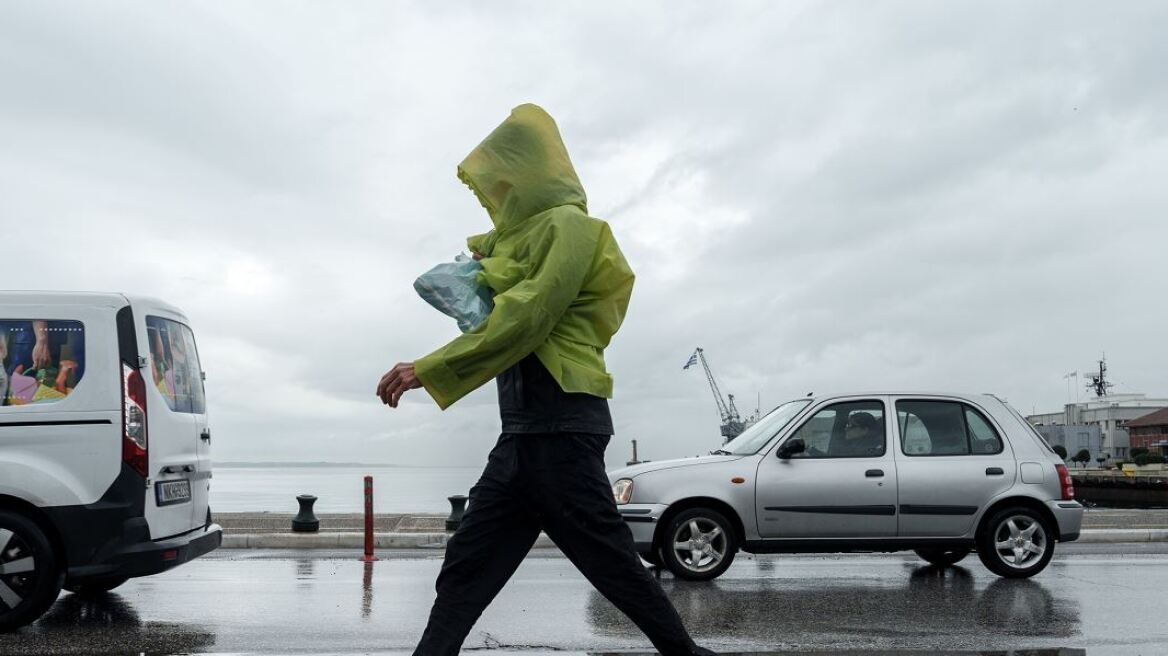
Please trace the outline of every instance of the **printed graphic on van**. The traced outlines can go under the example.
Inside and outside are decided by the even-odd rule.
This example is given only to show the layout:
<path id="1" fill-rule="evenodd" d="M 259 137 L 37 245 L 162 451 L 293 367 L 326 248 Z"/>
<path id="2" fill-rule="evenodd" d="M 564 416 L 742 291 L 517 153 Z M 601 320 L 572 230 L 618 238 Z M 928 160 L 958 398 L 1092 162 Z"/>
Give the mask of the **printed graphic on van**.
<path id="1" fill-rule="evenodd" d="M 191 330 L 184 325 L 174 321 L 154 316 L 146 316 L 146 323 L 150 349 L 151 370 L 154 384 L 166 401 L 171 411 L 200 414 L 205 413 L 205 398 L 201 370 Z"/>
<path id="2" fill-rule="evenodd" d="M 81 322 L 69 320 L 15 319 L 0 319 L 0 406 L 14 406 L 55 402 L 67 397 L 81 380 L 85 370 L 85 350 L 84 327 Z"/>

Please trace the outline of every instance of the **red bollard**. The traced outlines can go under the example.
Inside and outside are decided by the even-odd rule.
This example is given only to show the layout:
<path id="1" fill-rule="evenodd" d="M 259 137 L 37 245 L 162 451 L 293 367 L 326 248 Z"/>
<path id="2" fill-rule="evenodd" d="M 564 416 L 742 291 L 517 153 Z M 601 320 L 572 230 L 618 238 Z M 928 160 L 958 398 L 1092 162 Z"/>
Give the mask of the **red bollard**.
<path id="1" fill-rule="evenodd" d="M 373 477 L 368 475 L 364 477 L 364 497 L 365 527 L 364 554 L 360 560 L 367 563 L 376 561 L 377 559 L 374 555 L 374 529 L 373 506 Z"/>

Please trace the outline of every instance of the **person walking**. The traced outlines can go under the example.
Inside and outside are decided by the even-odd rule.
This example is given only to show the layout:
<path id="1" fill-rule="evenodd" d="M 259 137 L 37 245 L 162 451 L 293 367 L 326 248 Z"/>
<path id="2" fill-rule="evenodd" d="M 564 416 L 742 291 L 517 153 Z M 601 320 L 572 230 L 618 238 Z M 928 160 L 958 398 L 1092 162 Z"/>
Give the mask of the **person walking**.
<path id="1" fill-rule="evenodd" d="M 695 644 L 659 583 L 643 568 L 630 532 L 618 512 L 605 471 L 604 452 L 614 430 L 607 401 L 614 388 L 602 354 L 625 317 L 635 277 L 606 222 L 588 216 L 586 197 L 553 118 L 537 105 L 527 104 L 517 107 L 458 167 L 458 178 L 472 190 L 491 218 L 494 230 L 468 238 L 468 245 L 482 265 L 481 281 L 494 291 L 494 308 L 484 323 L 417 361 L 397 364 L 381 378 L 376 391 L 383 403 L 396 408 L 405 391 L 422 387 L 443 410 L 491 379 L 496 379 L 502 430 L 478 482 L 470 491 L 469 509 L 448 544 L 436 585 L 437 595 L 415 655 L 456 655 L 477 619 L 515 571 L 543 530 L 598 591 L 639 626 L 662 655 L 713 654 Z"/>

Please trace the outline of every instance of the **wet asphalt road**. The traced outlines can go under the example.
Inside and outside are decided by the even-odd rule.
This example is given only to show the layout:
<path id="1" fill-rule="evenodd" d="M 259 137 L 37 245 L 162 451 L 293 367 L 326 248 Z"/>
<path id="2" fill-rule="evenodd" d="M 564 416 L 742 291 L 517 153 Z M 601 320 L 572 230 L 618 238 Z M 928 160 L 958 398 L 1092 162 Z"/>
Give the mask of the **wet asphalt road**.
<path id="1" fill-rule="evenodd" d="M 712 583 L 688 583 L 663 574 L 662 583 L 698 641 L 722 652 L 767 651 L 864 654 L 928 653 L 933 654 L 1003 653 L 1028 654 L 1168 654 L 1168 623 L 1163 620 L 1168 591 L 1168 543 L 1136 545 L 1067 545 L 1045 573 L 1030 581 L 1002 580 L 988 573 L 973 556 L 949 571 L 925 567 L 908 555 L 740 557 L 726 575 Z M 328 653 L 333 654 L 409 652 L 425 623 L 441 552 L 401 551 L 367 567 L 350 552 L 240 551 L 222 551 L 159 576 L 132 581 L 101 599 L 89 601 L 65 593 L 43 620 L 14 634 L 0 636 L 0 654 Z M 534 653 L 562 651 L 648 651 L 650 644 L 553 549 L 529 558 L 473 631 L 465 647 Z"/>

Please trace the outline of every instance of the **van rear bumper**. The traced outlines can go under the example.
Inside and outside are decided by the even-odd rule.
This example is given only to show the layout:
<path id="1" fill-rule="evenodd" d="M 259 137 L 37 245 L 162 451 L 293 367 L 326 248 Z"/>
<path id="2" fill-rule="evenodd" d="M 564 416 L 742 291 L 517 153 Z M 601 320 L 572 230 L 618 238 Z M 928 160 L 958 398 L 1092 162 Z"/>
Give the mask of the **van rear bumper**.
<path id="1" fill-rule="evenodd" d="M 164 540 L 132 543 L 124 545 L 101 562 L 68 569 L 69 581 L 77 581 L 89 578 L 131 578 L 152 575 L 171 569 L 215 550 L 222 544 L 222 528 L 214 523 L 185 534 Z"/>

